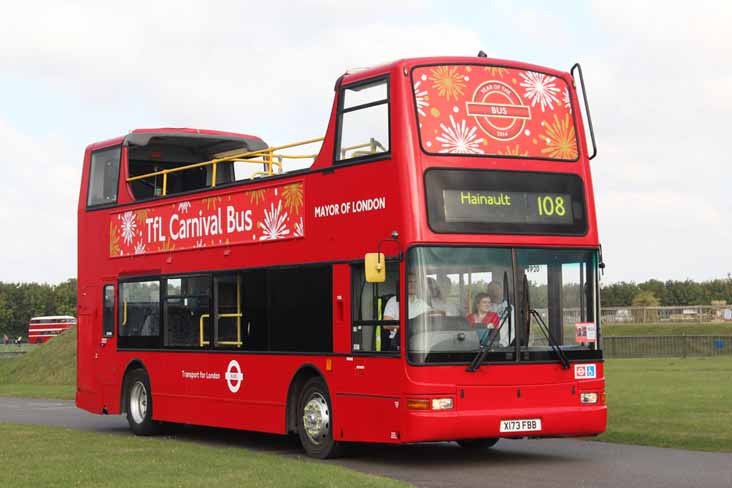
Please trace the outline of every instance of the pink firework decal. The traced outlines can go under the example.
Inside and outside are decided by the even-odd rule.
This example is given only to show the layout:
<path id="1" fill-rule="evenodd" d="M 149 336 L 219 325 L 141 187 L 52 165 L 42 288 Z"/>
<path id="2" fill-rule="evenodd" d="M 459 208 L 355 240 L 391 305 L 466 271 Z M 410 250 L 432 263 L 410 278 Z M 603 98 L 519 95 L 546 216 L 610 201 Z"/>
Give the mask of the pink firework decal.
<path id="1" fill-rule="evenodd" d="M 199 248 L 272 241 L 304 237 L 303 221 L 301 216 L 304 199 L 304 186 L 301 182 L 246 191 L 242 191 L 211 197 L 163 203 L 137 210 L 127 210 L 110 216 L 109 257 L 118 257 L 186 250 Z"/>
<path id="2" fill-rule="evenodd" d="M 520 157 L 575 161 L 578 157 L 578 145 L 568 87 L 564 79 L 543 73 L 533 71 L 484 65 L 442 65 L 416 67 L 412 73 L 412 84 L 414 88 L 415 103 L 422 146 L 426 152 L 434 154 L 455 154 Z"/>

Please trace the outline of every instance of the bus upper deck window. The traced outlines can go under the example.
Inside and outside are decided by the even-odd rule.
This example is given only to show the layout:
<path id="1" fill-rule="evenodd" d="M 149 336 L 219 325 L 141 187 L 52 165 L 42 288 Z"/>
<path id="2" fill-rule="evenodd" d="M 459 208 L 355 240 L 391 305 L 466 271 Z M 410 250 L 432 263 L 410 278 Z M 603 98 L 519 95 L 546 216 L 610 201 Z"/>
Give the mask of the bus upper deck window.
<path id="1" fill-rule="evenodd" d="M 359 158 L 367 159 L 388 153 L 390 148 L 388 79 L 383 78 L 353 84 L 344 88 L 341 93 L 341 105 L 339 111 L 338 145 L 335 160 L 341 161 Z"/>
<path id="2" fill-rule="evenodd" d="M 88 196 L 87 206 L 93 206 L 116 203 L 117 199 L 117 191 L 119 174 L 120 152 L 120 146 L 97 151 L 92 154 L 91 159 Z"/>

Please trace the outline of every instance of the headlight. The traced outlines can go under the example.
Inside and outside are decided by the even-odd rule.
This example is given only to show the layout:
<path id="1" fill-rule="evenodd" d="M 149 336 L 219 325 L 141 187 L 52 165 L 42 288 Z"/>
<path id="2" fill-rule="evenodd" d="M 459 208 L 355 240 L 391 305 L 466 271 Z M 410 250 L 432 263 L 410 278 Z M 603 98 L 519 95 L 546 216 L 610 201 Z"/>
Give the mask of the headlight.
<path id="1" fill-rule="evenodd" d="M 593 404 L 597 403 L 598 399 L 598 394 L 595 392 L 589 392 L 585 393 L 581 393 L 580 396 L 580 400 L 582 404 Z"/>
<path id="2" fill-rule="evenodd" d="M 445 410 L 453 408 L 453 402 L 452 398 L 439 398 L 437 399 L 432 399 L 432 410 Z"/>

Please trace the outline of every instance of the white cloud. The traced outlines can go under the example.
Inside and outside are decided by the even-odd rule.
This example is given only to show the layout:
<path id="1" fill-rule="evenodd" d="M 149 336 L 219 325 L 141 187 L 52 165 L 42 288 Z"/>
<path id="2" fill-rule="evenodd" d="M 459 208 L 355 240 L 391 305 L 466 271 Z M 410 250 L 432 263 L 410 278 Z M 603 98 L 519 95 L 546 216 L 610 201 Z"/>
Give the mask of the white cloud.
<path id="1" fill-rule="evenodd" d="M 81 155 L 76 155 L 62 138 L 54 135 L 38 138 L 20 132 L 5 121 L 0 120 L 0 145 L 3 149 L 1 164 L 4 179 L 2 196 L 0 202 L 0 227 L 2 234 L 0 241 L 0 252 L 4 256 L 0 279 L 7 281 L 30 281 L 59 282 L 76 275 L 76 214 L 81 167 Z"/>
<path id="2" fill-rule="evenodd" d="M 264 2 L 254 5 L 230 0 L 213 2 L 144 2 L 135 0 L 113 9 L 101 2 L 16 2 L 0 16 L 0 69 L 6 79 L 31 80 L 48 92 L 0 93 L 0 167 L 8 174 L 0 207 L 0 226 L 21 237 L 0 240 L 0 252 L 13 257 L 0 270 L 0 280 L 62 280 L 75 274 L 75 211 L 83 147 L 96 140 L 119 135 L 137 126 L 186 126 L 230 130 L 260 135 L 273 145 L 322 135 L 330 112 L 334 82 L 346 69 L 411 56 L 475 53 L 480 48 L 499 58 L 510 52 L 551 52 L 555 61 L 582 59 L 600 151 L 592 165 L 601 231 L 611 280 L 725 276 L 732 238 L 723 223 L 732 210 L 727 189 L 730 179 L 727 118 L 732 105 L 732 65 L 723 61 L 732 58 L 732 38 L 727 30 L 732 4 L 701 1 L 679 7 L 659 2 L 618 1 L 593 3 L 589 25 L 577 26 L 575 17 L 556 14 L 550 9 L 480 3 L 480 10 L 510 33 L 509 38 L 479 33 L 448 19 L 427 2 L 380 0 L 356 3 L 327 0 L 304 2 Z M 4 100 L 19 98 L 50 135 L 20 122 Z M 36 101 L 70 100 L 79 109 L 60 114 Z M 593 32 L 587 43 L 574 44 L 581 27 Z M 52 246 L 42 239 L 50 233 L 54 234 Z M 538 57 L 524 60 L 545 64 Z"/>
<path id="3" fill-rule="evenodd" d="M 729 258 L 732 236 L 724 220 L 732 209 L 728 196 L 730 175 L 727 120 L 732 99 L 729 89 L 732 66 L 719 60 L 732 58 L 732 36 L 728 29 L 732 6 L 723 3 L 699 2 L 683 4 L 623 0 L 614 2 L 595 2 L 592 9 L 609 45 L 604 51 L 586 55 L 585 69 L 600 153 L 593 166 L 601 236 L 610 264 L 611 280 L 679 279 L 723 277 L 732 269 Z"/>
<path id="4" fill-rule="evenodd" d="M 323 135 L 329 118 L 335 81 L 347 68 L 377 64 L 408 56 L 465 53 L 466 47 L 477 52 L 480 41 L 476 32 L 439 22 L 412 24 L 406 21 L 425 12 L 419 2 L 379 0 L 365 3 L 322 1 L 304 2 L 266 2 L 253 5 L 234 1 L 204 2 L 128 2 L 121 8 L 110 9 L 104 2 L 18 2 L 0 18 L 0 70 L 20 80 L 40 80 L 54 89 L 54 96 L 71 97 L 79 104 L 78 111 L 63 116 L 37 104 L 32 93 L 17 93 L 46 122 L 55 117 L 56 130 L 67 137 L 47 137 L 28 130 L 23 134 L 8 121 L 0 125 L 1 146 L 15 149 L 0 153 L 0 166 L 12 168 L 17 187 L 3 194 L 3 207 L 13 209 L 2 215 L 0 224 L 18 237 L 0 242 L 0 252 L 15 258 L 0 271 L 0 280 L 62 280 L 76 274 L 76 247 L 75 212 L 83 147 L 97 139 L 118 136 L 137 126 L 182 126 L 230 130 L 259 135 L 274 145 Z M 99 135 L 99 125 L 113 127 L 117 132 Z M 13 116 L 3 112 L 2 97 L 11 94 L 0 94 L 0 118 Z M 98 117 L 86 117 L 85 111 L 93 111 Z M 33 162 L 16 167 L 16 161 Z"/>

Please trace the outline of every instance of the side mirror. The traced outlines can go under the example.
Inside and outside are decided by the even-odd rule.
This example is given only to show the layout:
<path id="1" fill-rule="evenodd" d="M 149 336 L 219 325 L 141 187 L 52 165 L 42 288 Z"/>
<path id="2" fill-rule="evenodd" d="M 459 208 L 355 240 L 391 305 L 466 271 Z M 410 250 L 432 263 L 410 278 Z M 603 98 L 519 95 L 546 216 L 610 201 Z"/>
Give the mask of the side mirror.
<path id="1" fill-rule="evenodd" d="M 366 253 L 364 260 L 366 282 L 371 283 L 383 283 L 386 277 L 385 264 L 385 258 L 383 253 Z"/>

